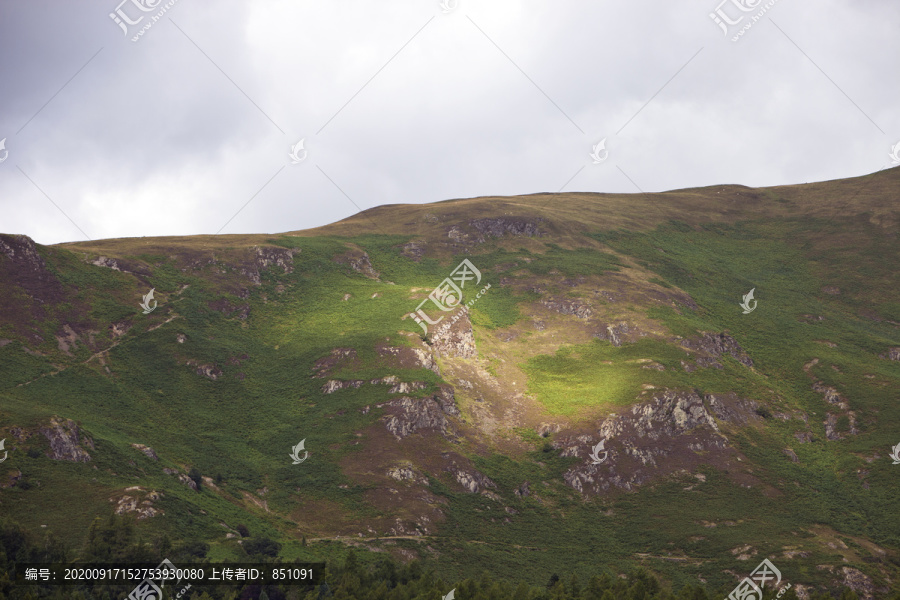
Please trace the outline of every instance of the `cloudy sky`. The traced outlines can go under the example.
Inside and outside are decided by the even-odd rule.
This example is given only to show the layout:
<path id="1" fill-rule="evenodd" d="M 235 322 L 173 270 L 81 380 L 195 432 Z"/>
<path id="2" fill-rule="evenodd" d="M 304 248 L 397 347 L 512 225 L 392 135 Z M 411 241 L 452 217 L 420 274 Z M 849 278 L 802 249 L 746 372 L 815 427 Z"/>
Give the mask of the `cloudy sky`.
<path id="1" fill-rule="evenodd" d="M 892 166 L 891 148 L 900 141 L 899 2 L 895 0 L 682 0 L 516 0 L 265 1 L 131 0 L 0 0 L 0 160 L 0 232 L 26 234 L 43 244 L 112 237 L 277 232 L 320 226 L 381 204 L 430 202 L 465 197 L 570 191 L 638 193 L 726 183 L 766 186 L 857 176 Z"/>

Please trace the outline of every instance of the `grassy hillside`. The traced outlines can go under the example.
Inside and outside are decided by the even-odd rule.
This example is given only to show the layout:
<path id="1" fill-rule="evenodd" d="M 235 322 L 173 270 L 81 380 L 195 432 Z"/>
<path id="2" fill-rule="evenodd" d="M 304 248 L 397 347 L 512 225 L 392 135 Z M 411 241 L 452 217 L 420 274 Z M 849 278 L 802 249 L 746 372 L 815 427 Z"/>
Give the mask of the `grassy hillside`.
<path id="1" fill-rule="evenodd" d="M 37 533 L 52 532 L 78 555 L 86 546 L 91 523 L 136 500 L 158 512 L 121 511 L 144 536 L 207 542 L 211 559 L 245 558 L 236 527 L 281 543 L 281 557 L 306 560 L 345 556 L 350 542 L 361 548 L 364 563 L 385 550 L 404 561 L 419 556 L 447 581 L 476 576 L 484 568 L 515 584 L 544 585 L 552 573 L 615 576 L 642 565 L 674 590 L 691 583 L 725 595 L 766 556 L 792 585 L 822 590 L 851 585 L 861 597 L 884 597 L 900 573 L 900 525 L 892 518 L 898 473 L 887 455 L 898 440 L 900 365 L 889 350 L 900 346 L 898 168 L 853 180 L 761 189 L 725 186 L 644 195 L 552 194 L 379 207 L 323 229 L 274 235 L 128 239 L 33 247 L 20 237 L 0 236 L 0 432 L 10 456 L 0 466 L 0 509 L 3 519 Z M 584 466 L 586 454 L 566 452 L 575 435 L 594 436 L 612 412 L 623 418 L 663 392 L 745 398 L 756 407 L 743 422 L 717 418 L 718 435 L 706 425 L 692 430 L 726 442 L 689 453 L 673 437 L 650 444 L 662 466 L 643 464 L 638 485 L 588 492 L 573 488 L 566 475 Z M 408 315 L 465 258 L 482 271 L 481 283 L 463 290 L 466 302 L 490 284 L 465 317 L 477 355 L 447 352 L 432 327 L 427 336 Z M 446 412 L 447 428 L 425 427 L 398 439 L 385 425 L 398 397 L 422 407 L 449 383 L 459 415 Z M 638 477 L 625 466 L 649 437 L 613 437 L 611 460 L 590 473 L 597 478 Z M 46 431 L 53 417 L 77 423 L 84 462 L 59 457 Z M 741 351 L 708 354 L 698 345 L 706 333 L 727 336 Z M 433 357 L 439 372 L 401 358 L 414 350 Z M 145 316 L 137 304 L 152 287 L 159 307 Z M 298 466 L 287 455 L 301 439 L 311 456 Z M 748 315 L 737 304 L 752 287 L 759 306 Z M 461 473 L 476 473 L 494 482 L 467 489 Z M 388 375 L 419 389 L 391 393 Z M 417 475 L 399 479 L 388 474 L 399 464 Z M 325 393 L 329 381 L 362 383 Z M 197 491 L 183 481 L 189 473 L 200 483 Z M 152 447 L 157 460 L 131 445 Z"/>

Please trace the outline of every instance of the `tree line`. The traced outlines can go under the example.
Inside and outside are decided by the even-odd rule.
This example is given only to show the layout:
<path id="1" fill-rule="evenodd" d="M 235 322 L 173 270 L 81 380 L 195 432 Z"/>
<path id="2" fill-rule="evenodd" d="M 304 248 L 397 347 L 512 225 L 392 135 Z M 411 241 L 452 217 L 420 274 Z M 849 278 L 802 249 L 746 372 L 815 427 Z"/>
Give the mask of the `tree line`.
<path id="1" fill-rule="evenodd" d="M 544 586 L 535 586 L 496 579 L 486 571 L 477 577 L 455 582 L 445 582 L 416 560 L 406 564 L 399 563 L 389 556 L 380 556 L 371 563 L 363 565 L 352 548 L 342 561 L 329 560 L 320 586 L 296 586 L 247 584 L 211 585 L 193 585 L 180 600 L 442 600 L 453 590 L 453 600 L 725 600 L 732 589 L 720 590 L 712 594 L 698 585 L 686 585 L 678 591 L 668 590 L 650 573 L 639 567 L 623 578 L 608 572 L 600 573 L 583 582 L 574 574 L 563 576 L 552 574 Z M 85 545 L 77 554 L 49 534 L 40 540 L 16 524 L 0 522 L 0 600 L 36 600 L 40 598 L 82 600 L 117 600 L 127 597 L 135 585 L 52 586 L 40 585 L 17 586 L 13 584 L 13 569 L 17 563 L 113 563 L 117 564 L 158 563 L 167 557 L 175 564 L 207 562 L 208 545 L 197 540 L 174 543 L 164 534 L 147 541 L 138 536 L 130 519 L 112 515 L 105 521 L 96 518 L 90 527 Z M 246 538 L 242 547 L 250 561 L 263 563 L 277 562 L 280 545 L 271 539 L 251 537 L 245 526 L 238 530 Z M 857 594 L 847 588 L 835 594 L 811 594 L 811 600 L 859 600 Z M 794 590 L 789 589 L 777 600 L 799 600 Z M 775 600 L 775 590 L 766 590 L 763 600 Z M 896 592 L 887 600 L 900 600 L 900 592 Z M 172 596 L 164 590 L 166 600 Z"/>

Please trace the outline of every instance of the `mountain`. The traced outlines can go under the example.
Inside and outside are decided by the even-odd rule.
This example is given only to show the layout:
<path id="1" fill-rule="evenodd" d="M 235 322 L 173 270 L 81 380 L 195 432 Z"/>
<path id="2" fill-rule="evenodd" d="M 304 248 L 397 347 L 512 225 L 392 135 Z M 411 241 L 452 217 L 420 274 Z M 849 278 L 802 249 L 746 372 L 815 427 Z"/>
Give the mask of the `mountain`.
<path id="1" fill-rule="evenodd" d="M 279 542 L 282 558 L 310 560 L 345 555 L 348 548 L 424 561 L 449 581 L 486 570 L 515 583 L 543 585 L 552 574 L 625 574 L 640 565 L 674 590 L 695 583 L 726 594 L 767 557 L 798 596 L 848 586 L 862 598 L 884 598 L 900 575 L 900 523 L 893 517 L 900 469 L 888 455 L 900 441 L 900 250 L 900 168 L 851 179 L 764 188 L 725 185 L 649 194 L 550 193 L 377 207 L 326 227 L 278 234 L 127 238 L 41 246 L 24 235 L 0 234 L 0 434 L 9 457 L 0 464 L 0 517 L 38 536 L 50 531 L 76 552 L 88 543 L 92 524 L 117 512 L 146 537 L 208 543 L 211 560 L 242 557 L 243 535 Z"/>

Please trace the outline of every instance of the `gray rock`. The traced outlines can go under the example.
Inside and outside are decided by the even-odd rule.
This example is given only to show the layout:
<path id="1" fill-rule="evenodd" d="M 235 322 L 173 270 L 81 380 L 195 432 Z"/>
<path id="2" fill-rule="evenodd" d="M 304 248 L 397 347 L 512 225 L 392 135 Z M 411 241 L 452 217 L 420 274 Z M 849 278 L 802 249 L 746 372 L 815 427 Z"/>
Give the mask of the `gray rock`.
<path id="1" fill-rule="evenodd" d="M 441 322 L 430 335 L 432 348 L 437 356 L 449 357 L 472 358 L 477 357 L 477 350 L 471 322 L 468 315 L 467 307 L 461 307 L 445 322 Z"/>
<path id="2" fill-rule="evenodd" d="M 539 303 L 558 313 L 568 315 L 572 315 L 582 319 L 588 319 L 593 313 L 589 305 L 577 300 L 565 298 L 557 299 L 541 299 Z"/>
<path id="3" fill-rule="evenodd" d="M 744 365 L 749 367 L 753 366 L 753 361 L 749 356 L 741 347 L 734 338 L 724 333 L 713 334 L 704 332 L 699 339 L 686 339 L 681 342 L 683 347 L 706 354 L 710 357 L 717 358 L 725 354 L 729 354 Z"/>
<path id="4" fill-rule="evenodd" d="M 76 423 L 71 420 L 63 420 L 53 416 L 50 421 L 50 426 L 41 428 L 40 432 L 50 441 L 51 448 L 50 457 L 54 460 L 64 460 L 74 462 L 87 462 L 91 460 L 90 456 L 84 449 L 80 447 L 79 436 L 80 431 Z"/>
<path id="5" fill-rule="evenodd" d="M 142 452 L 147 456 L 152 459 L 158 461 L 159 459 L 157 455 L 153 449 L 147 446 L 142 444 L 132 443 L 131 446 L 136 449 Z"/>
<path id="6" fill-rule="evenodd" d="M 392 414 L 387 415 L 382 418 L 387 429 L 399 439 L 405 438 L 415 432 L 426 429 L 436 429 L 443 433 L 447 433 L 448 422 L 440 404 L 433 398 L 416 399 L 407 397 L 402 397 L 383 404 L 379 406 L 387 406 L 393 409 Z"/>

